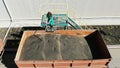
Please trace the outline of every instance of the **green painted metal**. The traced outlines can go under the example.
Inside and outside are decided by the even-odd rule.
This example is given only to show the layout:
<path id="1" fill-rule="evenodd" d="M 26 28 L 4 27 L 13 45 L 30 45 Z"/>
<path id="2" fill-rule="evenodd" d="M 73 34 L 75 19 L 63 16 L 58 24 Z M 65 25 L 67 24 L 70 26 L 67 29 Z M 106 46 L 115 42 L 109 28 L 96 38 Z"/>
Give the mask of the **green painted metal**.
<path id="1" fill-rule="evenodd" d="M 60 27 L 67 27 L 68 25 L 69 24 L 76 29 L 80 29 L 82 28 L 78 25 L 71 19 L 66 15 L 68 14 L 55 14 L 51 15 L 54 17 L 54 23 L 55 21 L 54 25 Z M 42 25 L 42 27 L 46 27 L 47 19 L 47 17 L 45 13 L 42 17 L 41 27 Z"/>
<path id="2" fill-rule="evenodd" d="M 82 29 L 79 25 L 75 23 L 72 19 L 68 17 L 68 21 L 71 26 L 72 26 L 76 29 Z"/>

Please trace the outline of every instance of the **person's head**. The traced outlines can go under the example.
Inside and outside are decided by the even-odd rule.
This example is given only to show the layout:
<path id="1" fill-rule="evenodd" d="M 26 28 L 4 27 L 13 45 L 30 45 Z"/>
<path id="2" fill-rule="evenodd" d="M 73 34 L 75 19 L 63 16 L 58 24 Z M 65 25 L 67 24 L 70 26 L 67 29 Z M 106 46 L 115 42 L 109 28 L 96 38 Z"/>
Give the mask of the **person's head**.
<path id="1" fill-rule="evenodd" d="M 52 17 L 52 13 L 50 12 L 48 12 L 47 15 L 48 18 Z"/>

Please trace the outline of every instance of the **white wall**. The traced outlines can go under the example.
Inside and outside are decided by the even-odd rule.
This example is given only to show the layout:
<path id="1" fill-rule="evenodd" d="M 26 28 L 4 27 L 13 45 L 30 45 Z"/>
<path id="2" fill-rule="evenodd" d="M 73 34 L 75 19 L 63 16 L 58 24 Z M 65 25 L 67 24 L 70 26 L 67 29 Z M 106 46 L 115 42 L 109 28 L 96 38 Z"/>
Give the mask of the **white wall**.
<path id="1" fill-rule="evenodd" d="M 9 20 L 9 17 L 7 13 L 3 4 L 2 0 L 0 0 L 0 20 Z"/>
<path id="2" fill-rule="evenodd" d="M 102 17 L 106 16 L 108 17 L 111 16 L 109 17 L 114 16 L 112 17 L 116 16 L 114 17 L 118 16 L 119 18 L 120 14 L 120 6 L 119 8 L 120 4 L 120 0 L 68 0 L 70 5 L 73 6 L 76 11 L 77 15 L 79 15 L 81 17 Z"/>
<path id="3" fill-rule="evenodd" d="M 76 23 L 80 25 L 120 25 L 120 19 L 78 19 L 80 20 L 76 20 Z"/>
<path id="4" fill-rule="evenodd" d="M 119 8 L 120 4 L 119 5 L 120 1 L 120 0 L 5 0 L 5 2 L 7 5 L 9 9 L 10 13 L 14 20 L 15 19 L 39 19 L 40 17 L 40 12 L 42 11 L 41 6 L 42 5 L 45 3 L 65 3 L 67 2 L 69 6 L 69 12 L 71 13 L 75 12 L 75 17 L 85 17 L 83 18 L 88 17 L 120 17 L 120 6 Z M 4 13 L 4 11 L 0 11 L 3 13 Z M 0 0 L 0 4 L 1 2 L 1 0 Z M 3 6 L 2 7 L 3 9 Z"/>
<path id="5" fill-rule="evenodd" d="M 69 6 L 68 7 L 69 11 L 68 12 L 75 17 L 79 18 L 83 18 L 79 20 L 81 21 L 77 21 L 77 23 L 81 22 L 83 23 L 87 23 L 85 24 L 91 25 L 92 22 L 93 26 L 95 24 L 107 24 L 107 23 L 111 25 L 113 24 L 113 25 L 115 24 L 116 25 L 120 24 L 119 22 L 120 20 L 120 6 L 119 8 L 120 4 L 119 5 L 120 1 L 120 0 L 4 0 L 7 6 L 9 11 L 10 11 L 10 14 L 13 20 L 13 22 L 17 22 L 21 23 L 25 22 L 23 21 L 27 19 L 29 20 L 28 22 L 32 21 L 33 19 L 33 24 L 35 20 L 37 21 L 38 19 L 38 22 L 41 18 L 41 14 L 39 14 L 43 11 L 41 7 L 42 7 L 43 4 L 48 3 L 67 3 L 65 4 Z M 9 17 L 2 2 L 2 0 L 0 0 L 0 21 L 1 21 L 0 23 L 2 22 L 1 20 L 9 20 Z M 17 21 L 17 20 L 21 20 L 21 21 Z M 62 7 L 61 10 L 63 10 Z"/>

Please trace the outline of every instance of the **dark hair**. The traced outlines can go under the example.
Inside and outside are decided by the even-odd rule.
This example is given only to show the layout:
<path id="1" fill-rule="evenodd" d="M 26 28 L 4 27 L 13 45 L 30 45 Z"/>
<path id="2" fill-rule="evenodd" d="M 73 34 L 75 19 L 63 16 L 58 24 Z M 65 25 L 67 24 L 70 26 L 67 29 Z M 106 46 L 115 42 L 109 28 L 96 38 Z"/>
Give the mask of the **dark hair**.
<path id="1" fill-rule="evenodd" d="M 52 13 L 50 12 L 48 12 L 47 15 L 48 18 L 52 17 Z"/>

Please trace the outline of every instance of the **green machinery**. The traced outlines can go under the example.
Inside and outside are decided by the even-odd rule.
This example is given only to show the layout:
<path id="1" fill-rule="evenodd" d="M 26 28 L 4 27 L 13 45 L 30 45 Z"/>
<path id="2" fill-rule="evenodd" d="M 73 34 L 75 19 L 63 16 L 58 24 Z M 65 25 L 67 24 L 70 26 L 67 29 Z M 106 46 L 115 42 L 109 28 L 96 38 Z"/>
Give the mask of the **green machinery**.
<path id="1" fill-rule="evenodd" d="M 54 26 L 59 27 L 64 27 L 64 29 L 67 29 L 68 25 L 68 24 L 74 28 L 75 29 L 82 29 L 79 25 L 75 23 L 72 19 L 67 16 L 67 14 L 54 14 L 52 15 L 54 18 L 54 22 L 55 20 Z M 46 14 L 44 14 L 43 16 L 42 14 L 42 17 L 41 26 L 45 28 L 48 26 L 46 24 L 48 19 L 47 18 Z"/>

